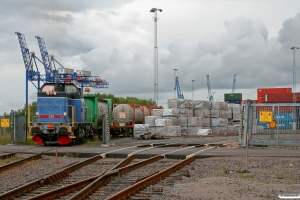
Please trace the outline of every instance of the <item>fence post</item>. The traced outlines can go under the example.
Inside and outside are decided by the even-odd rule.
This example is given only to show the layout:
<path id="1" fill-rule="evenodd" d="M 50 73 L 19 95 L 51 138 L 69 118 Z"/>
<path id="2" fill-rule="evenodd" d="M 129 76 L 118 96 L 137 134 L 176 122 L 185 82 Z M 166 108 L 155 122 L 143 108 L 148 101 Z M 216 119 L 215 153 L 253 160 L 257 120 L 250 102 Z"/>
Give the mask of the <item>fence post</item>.
<path id="1" fill-rule="evenodd" d="M 14 122 L 14 110 L 11 110 L 10 119 L 11 124 L 10 122 L 11 127 L 10 125 L 11 129 L 11 137 L 10 144 L 14 144 L 15 139 L 14 136 L 15 129 Z"/>

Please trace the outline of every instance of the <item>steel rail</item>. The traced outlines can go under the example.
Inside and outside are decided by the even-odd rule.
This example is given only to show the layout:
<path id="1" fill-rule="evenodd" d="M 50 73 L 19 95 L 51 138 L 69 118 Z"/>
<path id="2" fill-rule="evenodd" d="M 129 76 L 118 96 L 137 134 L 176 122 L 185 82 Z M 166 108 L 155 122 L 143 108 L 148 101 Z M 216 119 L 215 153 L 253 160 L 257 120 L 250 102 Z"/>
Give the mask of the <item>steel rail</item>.
<path id="1" fill-rule="evenodd" d="M 36 154 L 27 158 L 25 158 L 21 160 L 5 165 L 0 167 L 0 172 L 2 172 L 8 169 L 12 169 L 10 168 L 20 165 L 25 162 L 32 160 L 35 160 L 41 158 L 42 154 L 41 152 L 40 154 Z"/>
<path id="2" fill-rule="evenodd" d="M 33 200 L 40 200 L 57 198 L 61 196 L 64 196 L 74 191 L 79 190 L 85 187 L 90 184 L 98 178 L 102 176 L 106 173 L 110 171 L 112 171 L 118 168 L 123 167 L 129 164 L 134 158 L 135 157 L 130 156 L 125 159 L 109 170 L 107 171 L 105 171 L 99 175 L 95 176 L 91 178 L 86 179 L 82 181 L 79 181 L 75 183 L 62 187 L 61 188 L 46 192 L 28 199 Z"/>
<path id="3" fill-rule="evenodd" d="M 57 182 L 68 177 L 70 173 L 81 167 L 82 167 L 102 158 L 103 158 L 100 154 L 89 159 L 80 162 L 65 168 L 57 172 L 55 172 L 51 174 L 38 179 L 14 189 L 4 193 L 0 195 L 0 199 L 12 199 L 16 197 L 20 196 L 25 193 L 33 190 L 45 184 L 52 184 Z"/>
<path id="4" fill-rule="evenodd" d="M 63 196 L 69 193 L 83 188 L 92 182 L 99 177 L 106 173 L 107 172 L 104 172 L 100 174 L 100 175 L 74 183 L 60 188 L 53 190 L 47 192 L 33 197 L 28 199 L 29 200 L 40 200 L 57 198 L 61 196 Z"/>
<path id="5" fill-rule="evenodd" d="M 129 187 L 125 189 L 106 199 L 107 200 L 118 200 L 125 199 L 129 197 L 137 192 L 142 189 L 156 182 L 174 172 L 180 169 L 184 166 L 195 160 L 195 157 L 190 157 L 160 172 L 145 179 L 140 181 Z"/>
<path id="6" fill-rule="evenodd" d="M 9 153 L 1 155 L 0 154 L 0 158 L 2 159 L 11 158 L 9 157 L 14 157 L 16 153 Z"/>
<path id="7" fill-rule="evenodd" d="M 92 192 L 93 191 L 102 186 L 108 183 L 112 180 L 113 180 L 115 176 L 119 176 L 123 174 L 134 170 L 150 163 L 156 162 L 157 161 L 164 158 L 160 155 L 157 156 L 153 157 L 143 161 L 127 166 L 123 167 L 113 171 L 111 171 L 100 177 L 94 181 L 82 190 L 71 197 L 70 200 L 75 199 L 86 199 Z"/>

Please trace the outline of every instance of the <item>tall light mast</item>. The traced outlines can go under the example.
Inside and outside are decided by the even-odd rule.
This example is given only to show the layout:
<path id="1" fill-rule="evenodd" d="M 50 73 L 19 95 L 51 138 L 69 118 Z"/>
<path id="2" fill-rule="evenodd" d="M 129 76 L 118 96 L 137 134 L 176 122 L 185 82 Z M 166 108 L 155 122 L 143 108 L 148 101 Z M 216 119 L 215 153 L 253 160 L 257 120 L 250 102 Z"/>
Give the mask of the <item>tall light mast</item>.
<path id="1" fill-rule="evenodd" d="M 158 55 L 157 38 L 157 22 L 158 18 L 157 15 L 157 11 L 163 12 L 162 11 L 162 9 L 154 8 L 153 8 L 149 11 L 154 13 L 154 99 L 155 105 L 158 105 Z"/>

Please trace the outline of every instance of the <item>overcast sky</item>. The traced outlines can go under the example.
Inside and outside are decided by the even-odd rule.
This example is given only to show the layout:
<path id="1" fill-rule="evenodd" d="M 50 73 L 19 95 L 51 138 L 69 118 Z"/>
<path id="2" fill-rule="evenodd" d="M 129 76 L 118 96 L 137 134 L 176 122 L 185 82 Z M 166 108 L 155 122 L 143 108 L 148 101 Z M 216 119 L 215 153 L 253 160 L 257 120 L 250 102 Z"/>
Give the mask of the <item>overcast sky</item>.
<path id="1" fill-rule="evenodd" d="M 92 92 L 109 93 L 120 97 L 133 96 L 144 99 L 154 98 L 154 26 L 152 8 L 159 8 L 164 10 L 158 13 L 157 33 L 158 43 L 158 104 L 167 107 L 167 99 L 174 97 L 174 68 L 179 70 L 175 73 L 179 78 L 181 90 L 186 99 L 192 99 L 192 81 L 194 78 L 194 99 L 208 100 L 206 74 L 210 76 L 211 91 L 215 93 L 214 100 L 219 101 L 224 101 L 224 93 L 232 93 L 233 75 L 236 74 L 236 93 L 243 93 L 243 99 L 256 99 L 257 88 L 268 87 L 293 87 L 293 53 L 290 48 L 294 46 L 300 47 L 300 0 L 294 0 L 154 0 L 150 1 L 142 0 L 92 0 L 88 1 L 70 0 L 1 0 L 0 7 L 0 85 L 2 86 L 0 104 L 0 115 L 11 110 L 23 108 L 25 101 L 25 69 L 16 31 L 25 34 L 27 45 L 30 51 L 36 52 L 37 57 L 41 58 L 36 36 L 44 37 L 49 54 L 53 54 L 58 61 L 66 68 L 80 69 L 92 71 L 92 75 L 97 75 L 109 82 L 109 89 L 92 89 Z M 298 78 L 296 91 L 300 91 L 300 50 L 296 52 L 296 74 Z M 29 102 L 36 100 L 36 89 L 30 82 L 29 87 Z M 45 74 L 43 66 L 39 64 L 40 73 Z"/>

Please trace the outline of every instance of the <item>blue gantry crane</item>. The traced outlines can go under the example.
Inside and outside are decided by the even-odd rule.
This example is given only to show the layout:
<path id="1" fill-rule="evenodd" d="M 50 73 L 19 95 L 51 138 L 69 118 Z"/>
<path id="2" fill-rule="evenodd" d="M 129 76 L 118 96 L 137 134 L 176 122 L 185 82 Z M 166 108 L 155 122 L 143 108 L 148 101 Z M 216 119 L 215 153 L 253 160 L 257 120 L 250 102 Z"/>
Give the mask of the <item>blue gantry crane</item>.
<path id="1" fill-rule="evenodd" d="M 209 101 L 213 101 L 213 95 L 211 93 L 211 89 L 210 84 L 209 75 L 205 75 L 207 76 L 207 81 L 208 95 Z"/>
<path id="2" fill-rule="evenodd" d="M 236 74 L 234 74 L 233 79 L 232 92 L 233 93 L 235 93 L 236 83 Z"/>
<path id="3" fill-rule="evenodd" d="M 78 69 L 77 72 L 70 73 L 72 74 L 64 73 L 68 70 L 63 70 L 62 69 L 63 73 L 59 73 L 59 67 L 57 70 L 55 64 L 56 62 L 61 68 L 65 67 L 53 57 L 55 56 L 51 55 L 49 56 L 44 39 L 44 38 L 37 36 L 36 36 L 39 46 L 46 74 L 46 78 L 47 82 L 59 82 L 72 81 L 76 84 L 81 87 L 83 92 L 83 87 L 102 88 L 108 88 L 109 83 L 98 76 L 93 76 L 92 77 L 91 72 L 87 71 L 79 70 Z"/>
<path id="4" fill-rule="evenodd" d="M 175 85 L 174 90 L 177 90 L 177 98 L 180 99 L 184 99 L 184 96 L 181 92 L 179 83 L 179 79 L 177 76 L 175 80 Z"/>
<path id="5" fill-rule="evenodd" d="M 41 82 L 45 82 L 45 75 L 41 75 L 37 66 L 35 53 L 34 52 L 30 52 L 27 46 L 26 40 L 25 39 L 25 35 L 19 32 L 15 32 L 15 34 L 17 34 L 22 54 L 26 72 L 26 81 L 25 85 L 26 89 L 26 105 L 28 105 L 28 82 L 31 82 L 39 92 L 40 89 L 40 86 Z M 35 66 L 35 70 L 34 68 L 33 66 Z"/>
<path id="6" fill-rule="evenodd" d="M 98 76 L 91 76 L 91 72 L 81 70 L 77 70 L 78 72 L 66 75 L 67 74 L 59 74 L 58 69 L 56 69 L 55 64 L 56 63 L 63 68 L 64 68 L 51 54 L 50 58 L 46 48 L 44 39 L 36 35 L 38 41 L 41 54 L 42 58 L 42 62 L 38 57 L 37 58 L 34 52 L 30 52 L 27 46 L 25 35 L 19 32 L 14 32 L 17 34 L 26 71 L 26 105 L 28 105 L 28 82 L 32 83 L 39 92 L 41 83 L 41 82 L 45 83 L 46 82 L 65 82 L 66 80 L 71 81 L 81 87 L 83 92 L 83 87 L 102 88 L 108 88 L 109 84 L 108 82 L 102 79 Z M 36 60 L 43 64 L 46 74 L 40 74 L 37 64 Z"/>

